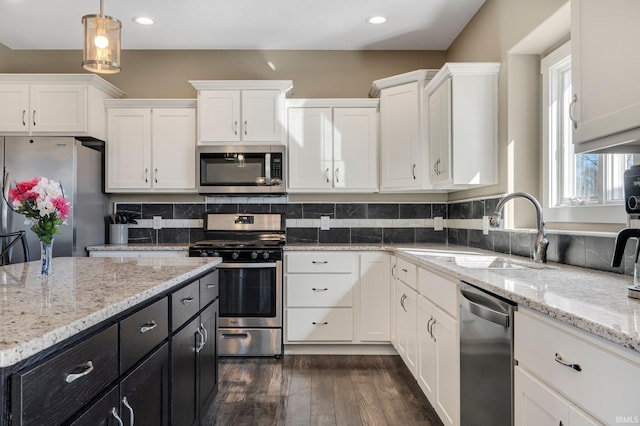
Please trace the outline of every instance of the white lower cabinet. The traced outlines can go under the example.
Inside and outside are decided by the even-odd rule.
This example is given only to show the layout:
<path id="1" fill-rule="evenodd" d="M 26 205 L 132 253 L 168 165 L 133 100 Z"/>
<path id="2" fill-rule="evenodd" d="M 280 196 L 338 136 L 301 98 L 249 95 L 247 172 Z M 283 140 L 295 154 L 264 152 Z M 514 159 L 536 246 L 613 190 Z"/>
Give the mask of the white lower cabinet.
<path id="1" fill-rule="evenodd" d="M 403 282 L 398 282 L 396 297 L 397 325 L 396 335 L 397 343 L 397 351 L 415 378 L 417 374 L 418 343 L 417 332 L 417 309 L 418 295 L 417 291 L 408 286 Z"/>
<path id="2" fill-rule="evenodd" d="M 445 425 L 459 425 L 460 395 L 459 337 L 459 327 L 456 301 L 457 291 L 457 283 L 419 267 L 418 272 L 418 280 L 420 292 L 418 303 L 418 319 L 417 328 L 419 349 L 417 375 L 418 383 Z M 447 311 L 451 306 L 454 311 Z M 436 291 L 426 291 L 432 289 Z"/>
<path id="3" fill-rule="evenodd" d="M 360 255 L 359 302 L 358 341 L 363 342 L 390 342 L 390 305 L 389 301 L 390 291 L 390 283 L 388 278 L 390 274 L 390 257 L 388 253 L 372 252 L 367 252 Z"/>
<path id="4" fill-rule="evenodd" d="M 514 355 L 517 362 L 515 388 L 515 425 L 544 424 L 546 419 L 552 419 L 557 426 L 561 420 L 563 425 L 582 424 L 601 424 L 636 423 L 640 422 L 640 405 L 637 400 L 640 390 L 640 356 L 583 332 L 521 307 L 515 314 L 514 333 Z"/>
<path id="5" fill-rule="evenodd" d="M 396 335 L 397 331 L 397 309 L 398 305 L 396 302 L 396 297 L 398 281 L 397 268 L 397 257 L 394 255 L 390 255 L 390 283 L 389 300 L 391 301 L 390 306 L 390 340 L 393 346 L 397 349 L 397 339 Z"/>

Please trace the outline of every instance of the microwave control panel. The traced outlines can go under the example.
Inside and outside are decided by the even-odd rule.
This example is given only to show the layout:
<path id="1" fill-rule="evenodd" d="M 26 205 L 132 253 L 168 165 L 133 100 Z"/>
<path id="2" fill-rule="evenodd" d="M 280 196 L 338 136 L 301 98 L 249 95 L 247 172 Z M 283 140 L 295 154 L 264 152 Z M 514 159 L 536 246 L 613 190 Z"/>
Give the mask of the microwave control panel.
<path id="1" fill-rule="evenodd" d="M 271 178 L 278 178 L 282 179 L 282 156 L 278 155 L 274 155 L 273 157 L 272 155 L 271 168 Z"/>

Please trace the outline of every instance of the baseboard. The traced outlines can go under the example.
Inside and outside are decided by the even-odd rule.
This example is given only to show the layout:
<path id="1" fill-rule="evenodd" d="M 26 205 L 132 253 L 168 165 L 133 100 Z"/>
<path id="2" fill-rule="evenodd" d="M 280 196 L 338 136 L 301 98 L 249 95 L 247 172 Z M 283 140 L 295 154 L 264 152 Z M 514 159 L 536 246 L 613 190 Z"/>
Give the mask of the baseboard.
<path id="1" fill-rule="evenodd" d="M 329 344 L 285 344 L 284 349 L 285 355 L 399 355 L 394 347 L 390 344 Z"/>

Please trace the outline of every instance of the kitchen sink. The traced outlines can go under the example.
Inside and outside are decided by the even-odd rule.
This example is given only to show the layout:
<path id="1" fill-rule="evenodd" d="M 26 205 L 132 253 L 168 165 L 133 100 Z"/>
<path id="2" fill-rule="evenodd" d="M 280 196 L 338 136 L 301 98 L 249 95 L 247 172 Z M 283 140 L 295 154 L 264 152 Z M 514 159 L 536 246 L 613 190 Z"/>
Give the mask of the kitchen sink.
<path id="1" fill-rule="evenodd" d="M 538 270 L 547 269 L 555 269 L 552 267 L 544 264 L 531 262 L 532 261 L 522 261 L 498 256 L 482 255 L 475 255 L 471 256 L 456 256 L 451 259 L 452 262 L 459 266 L 472 269 L 498 269 L 502 270 L 507 269 L 534 269 Z"/>

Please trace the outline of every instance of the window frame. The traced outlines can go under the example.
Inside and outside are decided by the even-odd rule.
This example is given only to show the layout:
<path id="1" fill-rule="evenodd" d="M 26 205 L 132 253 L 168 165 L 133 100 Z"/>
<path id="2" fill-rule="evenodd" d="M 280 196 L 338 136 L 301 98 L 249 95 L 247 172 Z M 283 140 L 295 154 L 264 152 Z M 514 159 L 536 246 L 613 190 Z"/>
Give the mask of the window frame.
<path id="1" fill-rule="evenodd" d="M 587 203 L 583 205 L 571 205 L 553 206 L 553 201 L 559 196 L 557 180 L 557 174 L 558 168 L 556 164 L 559 160 L 556 155 L 551 137 L 550 118 L 548 112 L 550 97 L 550 68 L 571 55 L 571 45 L 570 40 L 540 60 L 540 72 L 542 76 L 541 89 L 542 97 L 541 101 L 542 135 L 542 157 L 543 161 L 542 186 L 542 202 L 544 218 L 548 222 L 612 223 L 626 223 L 627 217 L 622 201 L 608 204 L 597 204 Z M 610 191 L 606 191 L 604 196 L 609 197 Z"/>

